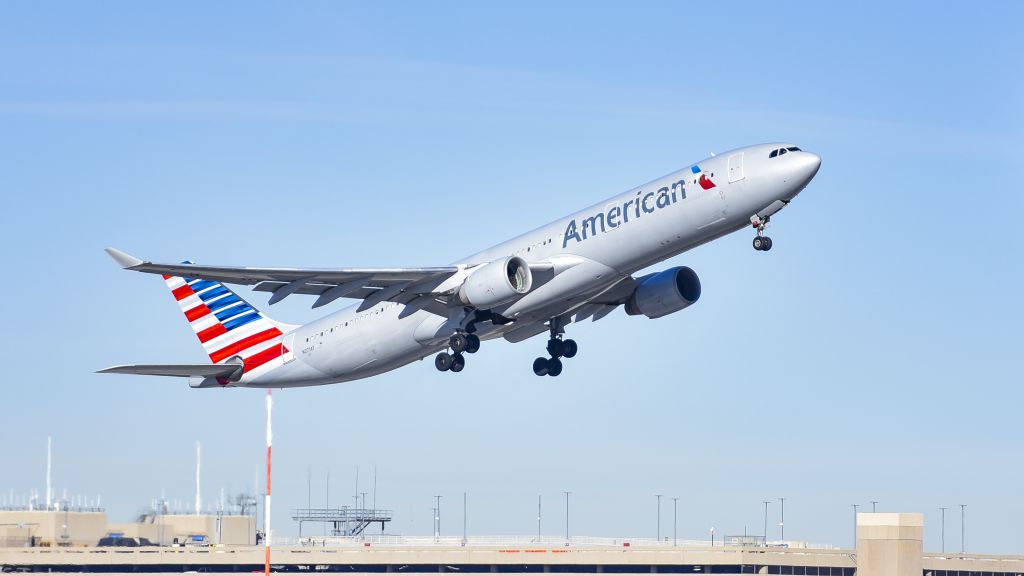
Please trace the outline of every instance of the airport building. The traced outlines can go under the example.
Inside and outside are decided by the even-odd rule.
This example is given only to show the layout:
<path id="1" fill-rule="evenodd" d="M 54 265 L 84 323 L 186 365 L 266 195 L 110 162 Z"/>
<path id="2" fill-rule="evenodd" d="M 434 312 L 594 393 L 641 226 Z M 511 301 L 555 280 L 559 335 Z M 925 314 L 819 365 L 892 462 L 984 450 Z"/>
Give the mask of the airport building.
<path id="1" fill-rule="evenodd" d="M 0 509 L 0 547 L 14 548 L 95 547 L 105 538 L 120 538 L 133 539 L 136 544 L 148 542 L 156 546 L 191 545 L 221 545 L 236 546 L 256 545 L 256 519 L 253 515 L 227 512 L 202 514 L 150 512 L 142 515 L 135 522 L 109 524 L 105 511 L 101 508 L 63 506 L 59 504 L 48 509 L 14 508 Z"/>

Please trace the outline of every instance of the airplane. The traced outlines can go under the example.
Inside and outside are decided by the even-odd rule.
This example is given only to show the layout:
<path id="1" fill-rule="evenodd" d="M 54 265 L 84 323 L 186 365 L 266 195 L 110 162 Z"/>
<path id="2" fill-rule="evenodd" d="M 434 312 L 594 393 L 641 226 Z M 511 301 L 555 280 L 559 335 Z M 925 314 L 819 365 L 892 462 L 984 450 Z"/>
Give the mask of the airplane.
<path id="1" fill-rule="evenodd" d="M 820 157 L 789 143 L 775 143 L 740 148 L 708 158 L 446 266 L 415 268 L 261 268 L 148 262 L 110 247 L 105 250 L 124 269 L 161 275 L 211 360 L 210 364 L 119 365 L 98 372 L 187 377 L 192 388 L 235 387 L 276 388 L 321 385 L 351 381 L 381 374 L 433 355 L 436 369 L 456 373 L 464 369 L 467 355 L 477 353 L 483 341 L 501 338 L 514 343 L 548 332 L 546 354 L 532 362 L 537 376 L 559 376 L 564 360 L 577 356 L 578 344 L 564 335 L 570 323 L 600 319 L 622 306 L 628 315 L 657 319 L 682 310 L 696 302 L 702 293 L 699 277 L 690 267 L 679 266 L 636 277 L 638 271 L 743 228 L 754 228 L 753 249 L 766 252 L 772 249 L 772 239 L 763 233 L 770 220 L 808 185 L 820 168 Z M 256 292 L 268 292 L 270 306 L 292 295 L 315 295 L 314 309 L 346 297 L 360 302 L 301 326 L 275 321 L 227 288 L 225 284 L 252 286 Z"/>

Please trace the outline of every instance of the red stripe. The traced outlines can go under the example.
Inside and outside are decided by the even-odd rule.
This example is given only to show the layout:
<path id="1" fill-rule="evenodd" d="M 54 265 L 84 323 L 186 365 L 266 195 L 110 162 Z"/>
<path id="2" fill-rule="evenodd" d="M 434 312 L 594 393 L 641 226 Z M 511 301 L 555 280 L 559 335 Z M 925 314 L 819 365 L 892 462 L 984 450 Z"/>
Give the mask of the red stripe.
<path id="1" fill-rule="evenodd" d="M 163 275 L 163 279 L 167 280 L 171 278 L 171 277 L 172 276 L 164 274 L 166 275 Z"/>
<path id="2" fill-rule="evenodd" d="M 197 333 L 199 340 L 204 343 L 218 336 L 226 333 L 227 331 L 222 324 L 218 323 L 208 328 Z"/>
<path id="3" fill-rule="evenodd" d="M 183 299 L 194 294 L 190 286 L 186 284 L 172 291 L 172 293 L 178 302 Z"/>
<path id="4" fill-rule="evenodd" d="M 197 319 L 205 316 L 211 312 L 211 311 L 206 305 L 201 303 L 197 306 L 189 310 L 185 311 L 186 318 L 191 322 Z"/>
<path id="5" fill-rule="evenodd" d="M 269 348 L 253 355 L 244 360 L 244 371 L 247 372 L 251 371 L 268 362 L 280 356 L 282 352 L 282 346 L 273 346 Z"/>
<path id="6" fill-rule="evenodd" d="M 281 335 L 281 332 L 275 327 L 252 335 L 230 344 L 209 354 L 212 362 L 217 363 L 235 354 L 245 350 L 255 345 Z"/>

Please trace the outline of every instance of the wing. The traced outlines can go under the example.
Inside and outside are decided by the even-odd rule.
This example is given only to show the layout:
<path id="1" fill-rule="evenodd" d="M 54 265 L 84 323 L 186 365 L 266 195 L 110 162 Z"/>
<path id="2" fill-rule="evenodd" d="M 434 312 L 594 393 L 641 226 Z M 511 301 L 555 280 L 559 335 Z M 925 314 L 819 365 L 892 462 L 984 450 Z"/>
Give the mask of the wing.
<path id="1" fill-rule="evenodd" d="M 207 378 L 228 377 L 241 368 L 241 364 L 137 364 L 135 365 L 120 365 L 98 370 L 97 373 L 109 373 L 182 377 L 202 377 Z"/>
<path id="2" fill-rule="evenodd" d="M 445 316 L 447 306 L 444 282 L 461 269 L 453 266 L 417 268 L 267 268 L 200 265 L 188 263 L 173 264 L 144 261 L 113 248 L 107 248 L 106 252 L 123 268 L 148 273 L 204 279 L 228 283 L 254 286 L 253 290 L 273 293 L 268 303 L 273 304 L 293 294 L 318 295 L 313 308 L 322 306 L 342 297 L 362 299 L 361 311 L 384 301 L 398 302 L 409 305 L 417 310 L 424 309 Z"/>

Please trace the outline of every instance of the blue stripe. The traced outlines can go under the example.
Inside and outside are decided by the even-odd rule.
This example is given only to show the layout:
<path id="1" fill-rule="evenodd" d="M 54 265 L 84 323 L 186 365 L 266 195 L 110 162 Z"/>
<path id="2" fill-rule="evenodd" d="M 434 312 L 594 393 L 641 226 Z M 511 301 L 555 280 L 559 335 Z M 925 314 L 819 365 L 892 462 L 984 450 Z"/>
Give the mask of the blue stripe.
<path id="1" fill-rule="evenodd" d="M 701 171 L 700 167 L 697 165 L 695 165 L 691 167 L 691 170 L 694 175 L 695 174 L 702 172 Z"/>
<path id="2" fill-rule="evenodd" d="M 216 311 L 227 306 L 241 301 L 241 299 L 236 295 L 232 293 L 214 302 L 211 302 L 207 304 L 211 311 Z"/>
<path id="3" fill-rule="evenodd" d="M 259 313 L 254 311 L 224 323 L 223 324 L 226 329 L 230 331 L 235 328 L 259 319 L 260 317 Z"/>
<path id="4" fill-rule="evenodd" d="M 215 313 L 217 319 L 222 321 L 237 315 L 241 313 L 253 310 L 252 307 L 243 302 L 234 306 L 226 308 L 220 311 Z"/>
<path id="5" fill-rule="evenodd" d="M 197 293 L 210 287 L 218 284 L 218 283 L 205 280 L 200 280 L 190 285 L 193 291 Z"/>
<path id="6" fill-rule="evenodd" d="M 225 294 L 229 292 L 227 288 L 223 287 L 221 284 L 199 295 L 204 302 L 206 302 L 218 296 Z"/>

